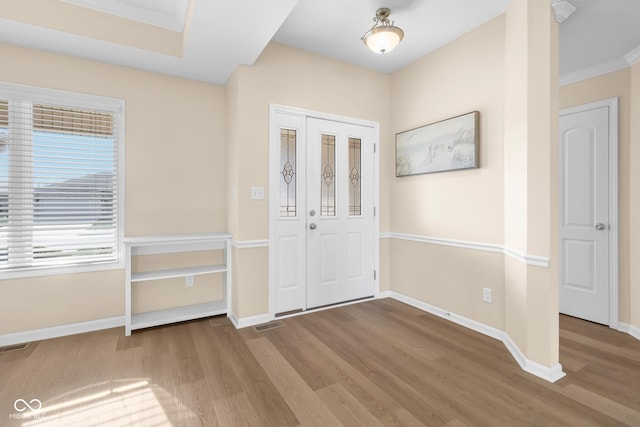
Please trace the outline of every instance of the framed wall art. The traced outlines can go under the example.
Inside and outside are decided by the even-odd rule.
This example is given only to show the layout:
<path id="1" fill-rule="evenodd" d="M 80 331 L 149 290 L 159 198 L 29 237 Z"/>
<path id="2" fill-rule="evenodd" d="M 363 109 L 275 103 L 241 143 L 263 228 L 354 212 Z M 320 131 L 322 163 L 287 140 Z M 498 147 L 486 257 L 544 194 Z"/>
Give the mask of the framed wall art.
<path id="1" fill-rule="evenodd" d="M 399 177 L 420 174 L 476 168 L 478 167 L 479 111 L 472 112 L 396 134 L 396 176 Z"/>

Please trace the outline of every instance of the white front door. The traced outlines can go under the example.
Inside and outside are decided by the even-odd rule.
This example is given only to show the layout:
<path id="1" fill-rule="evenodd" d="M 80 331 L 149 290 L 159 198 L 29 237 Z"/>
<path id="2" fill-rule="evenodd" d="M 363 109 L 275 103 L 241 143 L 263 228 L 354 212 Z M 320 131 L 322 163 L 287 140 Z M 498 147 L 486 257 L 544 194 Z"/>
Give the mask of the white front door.
<path id="1" fill-rule="evenodd" d="M 569 315 L 607 325 L 610 323 L 610 257 L 609 237 L 610 230 L 609 195 L 609 107 L 602 106 L 595 108 L 561 114 L 559 123 L 560 201 L 560 312 Z"/>
<path id="2" fill-rule="evenodd" d="M 374 263 L 373 236 L 374 232 L 373 179 L 373 128 L 332 121 L 309 118 L 307 122 L 307 308 L 316 307 L 374 295 Z"/>
<path id="3" fill-rule="evenodd" d="M 270 117 L 270 313 L 276 314 L 326 305 L 375 295 L 375 233 L 374 204 L 376 187 L 374 161 L 374 145 L 376 126 L 313 118 L 297 110 L 290 111 L 285 107 L 272 107 Z"/>

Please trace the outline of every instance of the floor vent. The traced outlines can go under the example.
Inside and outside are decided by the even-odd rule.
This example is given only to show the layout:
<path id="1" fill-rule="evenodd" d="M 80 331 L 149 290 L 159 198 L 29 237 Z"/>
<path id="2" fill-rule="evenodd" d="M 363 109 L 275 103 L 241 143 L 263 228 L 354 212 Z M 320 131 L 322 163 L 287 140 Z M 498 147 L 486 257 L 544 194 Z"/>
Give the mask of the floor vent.
<path id="1" fill-rule="evenodd" d="M 272 329 L 279 328 L 285 325 L 283 322 L 279 321 L 274 321 L 276 322 L 272 322 L 256 326 L 254 326 L 254 330 L 257 332 L 261 332 Z"/>
<path id="2" fill-rule="evenodd" d="M 31 343 L 23 343 L 21 344 L 12 345 L 1 347 L 0 348 L 0 353 L 6 353 L 10 352 L 21 351 L 27 349 L 30 344 Z"/>

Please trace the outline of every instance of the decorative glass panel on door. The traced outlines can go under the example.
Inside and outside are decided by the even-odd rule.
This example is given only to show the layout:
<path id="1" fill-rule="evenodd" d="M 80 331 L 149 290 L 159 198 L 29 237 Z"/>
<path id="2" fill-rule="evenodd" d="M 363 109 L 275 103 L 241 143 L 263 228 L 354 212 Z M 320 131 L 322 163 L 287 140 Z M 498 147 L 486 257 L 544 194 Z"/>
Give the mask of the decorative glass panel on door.
<path id="1" fill-rule="evenodd" d="M 281 129 L 280 136 L 280 217 L 295 217 L 297 213 L 296 184 L 296 152 L 297 134 L 296 130 L 285 129 Z"/>
<path id="2" fill-rule="evenodd" d="M 321 216 L 334 216 L 336 215 L 335 172 L 336 161 L 335 152 L 336 139 L 335 135 L 328 135 L 322 134 L 321 164 Z"/>
<path id="3" fill-rule="evenodd" d="M 349 216 L 360 216 L 362 203 L 361 202 L 361 139 L 355 138 L 349 138 Z"/>

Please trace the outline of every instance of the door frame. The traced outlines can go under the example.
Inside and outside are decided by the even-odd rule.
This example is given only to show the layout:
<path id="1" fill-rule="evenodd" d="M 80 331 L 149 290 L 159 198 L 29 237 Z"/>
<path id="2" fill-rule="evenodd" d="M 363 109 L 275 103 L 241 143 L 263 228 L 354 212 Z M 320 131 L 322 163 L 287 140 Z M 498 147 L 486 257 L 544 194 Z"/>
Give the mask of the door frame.
<path id="1" fill-rule="evenodd" d="M 379 240 L 380 220 L 379 197 L 379 152 L 380 126 L 377 122 L 299 108 L 269 103 L 269 165 L 268 169 L 269 185 L 268 209 L 269 225 L 269 259 L 268 263 L 269 273 L 269 314 L 272 319 L 276 316 L 276 274 L 278 266 L 277 252 L 274 243 L 276 235 L 277 217 L 274 213 L 279 211 L 279 197 L 273 195 L 279 194 L 279 178 L 279 168 L 280 160 L 278 155 L 280 146 L 279 132 L 278 114 L 285 114 L 303 117 L 303 131 L 298 140 L 306 143 L 306 119 L 311 118 L 345 123 L 373 128 L 374 157 L 373 162 L 373 180 L 374 188 L 373 192 L 374 216 L 374 229 L 373 233 L 374 251 L 373 267 L 377 273 L 373 279 L 374 283 L 374 298 L 378 298 L 380 294 L 380 276 L 379 271 L 380 261 Z M 322 308 L 316 308 L 302 311 L 322 310 Z"/>
<path id="2" fill-rule="evenodd" d="M 619 161 L 618 157 L 619 145 L 619 132 L 618 97 L 607 99 L 560 110 L 559 117 L 604 107 L 608 107 L 609 117 L 609 198 L 608 204 L 609 208 L 609 295 L 609 328 L 618 329 L 619 325 L 619 201 Z M 558 216 L 560 216 L 563 203 L 561 190 L 559 194 Z M 558 162 L 558 186 L 562 171 L 562 165 Z M 562 149 L 558 139 L 558 150 Z M 562 253 L 559 247 L 559 257 Z M 559 267 L 559 274 L 563 273 Z M 559 265 L 562 265 L 562 260 L 560 260 Z"/>

